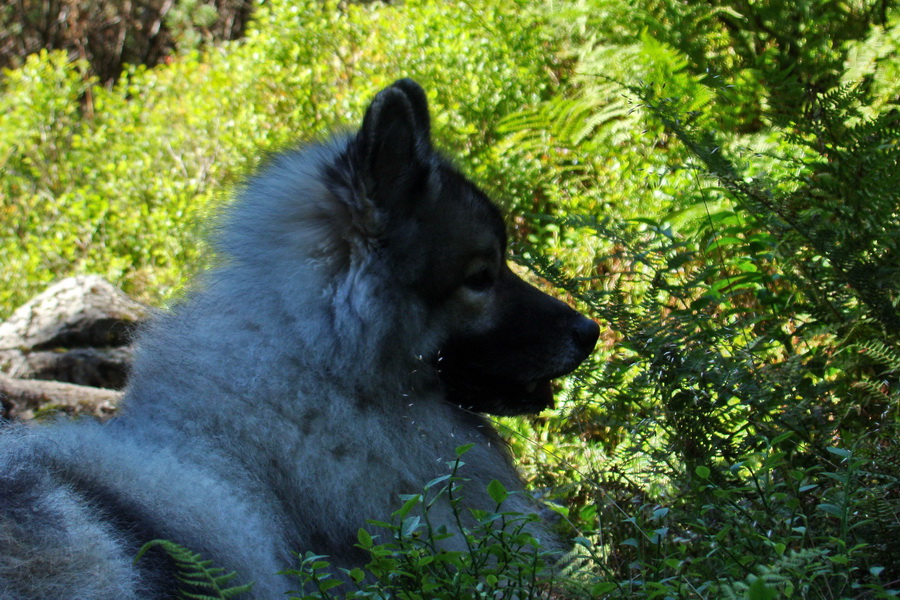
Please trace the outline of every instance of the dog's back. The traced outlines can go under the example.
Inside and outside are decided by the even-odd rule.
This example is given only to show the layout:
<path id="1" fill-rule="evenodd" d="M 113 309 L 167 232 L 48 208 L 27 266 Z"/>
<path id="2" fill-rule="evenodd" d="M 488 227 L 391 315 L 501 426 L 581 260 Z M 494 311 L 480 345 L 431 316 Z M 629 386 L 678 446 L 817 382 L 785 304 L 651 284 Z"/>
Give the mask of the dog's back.
<path id="1" fill-rule="evenodd" d="M 131 561 L 142 543 L 162 537 L 187 547 L 254 584 L 253 597 L 277 598 L 292 586 L 276 572 L 293 564 L 295 551 L 328 554 L 336 567 L 360 567 L 367 559 L 354 543 L 367 518 L 385 518 L 399 506 L 401 494 L 420 493 L 425 483 L 446 472 L 458 446 L 473 444 L 460 474 L 468 479 L 463 508 L 494 508 L 485 488 L 494 478 L 515 492 L 522 486 L 503 445 L 479 411 L 515 414 L 539 410 L 553 401 L 548 380 L 571 370 L 587 355 L 597 338 L 597 325 L 521 281 L 504 265 L 505 237 L 499 213 L 486 197 L 432 149 L 424 91 L 406 79 L 378 94 L 357 134 L 274 158 L 246 187 L 223 221 L 218 243 L 220 265 L 201 280 L 186 301 L 143 331 L 120 416 L 107 424 L 65 423 L 34 427 L 7 427 L 0 438 L 0 598 L 122 599 L 168 597 L 176 586 L 170 562 L 158 551 L 134 566 Z M 527 513 L 537 510 L 525 494 L 512 494 L 503 509 Z M 456 528 L 449 503 L 434 505 L 431 521 Z M 552 546 L 552 536 L 535 523 L 532 532 Z"/>

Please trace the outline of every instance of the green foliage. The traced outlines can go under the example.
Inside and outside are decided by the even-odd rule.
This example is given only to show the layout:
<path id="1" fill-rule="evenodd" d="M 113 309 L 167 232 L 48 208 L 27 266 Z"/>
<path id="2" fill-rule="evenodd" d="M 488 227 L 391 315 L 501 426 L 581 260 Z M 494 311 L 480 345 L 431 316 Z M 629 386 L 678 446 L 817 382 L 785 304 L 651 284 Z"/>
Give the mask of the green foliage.
<path id="1" fill-rule="evenodd" d="M 500 117 L 542 97 L 555 59 L 536 29 L 543 17 L 522 4 L 484 0 L 464 3 L 416 0 L 396 5 L 308 1 L 261 4 L 244 40 L 197 52 L 185 41 L 183 54 L 153 68 L 130 67 L 114 86 L 102 87 L 89 77 L 85 62 L 69 62 L 63 53 L 33 54 L 22 68 L 5 72 L 0 99 L 0 247 L 0 318 L 36 293 L 52 279 L 89 271 L 121 283 L 128 293 L 156 304 L 169 297 L 203 264 L 202 225 L 227 197 L 230 188 L 269 152 L 321 135 L 338 124 L 352 124 L 375 92 L 401 76 L 417 77 L 433 97 L 436 137 L 474 172 L 481 172 Z M 181 1 L 173 14 L 196 24 L 202 5 Z"/>
<path id="2" fill-rule="evenodd" d="M 199 263 L 198 225 L 263 154 L 353 120 L 374 92 L 401 75 L 422 80 L 434 105 L 436 137 L 511 211 L 516 256 L 606 325 L 596 357 L 561 387 L 559 411 L 500 422 L 533 486 L 557 491 L 560 513 L 578 542 L 566 596 L 610 598 L 888 598 L 898 596 L 900 555 L 900 338 L 900 236 L 900 122 L 897 117 L 900 13 L 892 1 L 715 2 L 580 0 L 544 4 L 485 0 L 461 3 L 414 0 L 404 3 L 263 2 L 244 42 L 185 53 L 154 69 L 132 68 L 115 88 L 95 86 L 84 64 L 45 52 L 5 75 L 0 109 L 0 306 L 7 312 L 54 277 L 81 271 L 100 272 L 154 302 L 169 296 Z M 342 589 L 322 556 L 306 556 L 297 572 L 307 597 L 480 597 L 488 593 L 527 595 L 546 588 L 526 586 L 537 551 L 514 514 L 462 515 L 466 551 L 440 550 L 448 532 L 432 529 L 426 517 L 435 495 L 456 498 L 462 483 L 451 475 L 410 498 L 391 523 L 378 523 L 384 542 L 363 529 L 358 542 L 373 558 L 367 571 L 344 572 Z M 506 492 L 494 484 L 489 492 L 499 502 Z"/>
<path id="3" fill-rule="evenodd" d="M 231 586 L 227 584 L 237 576 L 236 572 L 224 573 L 224 569 L 212 566 L 212 560 L 203 560 L 200 554 L 191 551 L 184 547 L 167 540 L 152 540 L 142 546 L 134 560 L 135 564 L 149 551 L 154 548 L 161 548 L 174 562 L 178 573 L 177 578 L 185 586 L 178 591 L 178 597 L 187 600 L 227 600 L 248 592 L 252 589 L 252 584 L 247 584 L 236 586 Z"/>
<path id="4" fill-rule="evenodd" d="M 900 15 L 896 11 L 887 14 L 886 23 L 873 26 L 869 31 L 865 39 L 855 41 L 848 44 L 846 67 L 841 81 L 846 84 L 863 82 L 868 86 L 871 95 L 868 110 L 883 111 L 897 106 L 900 95 L 900 65 L 896 59 L 896 55 L 900 46 Z"/>
<path id="5" fill-rule="evenodd" d="M 755 129 L 768 119 L 783 126 L 783 120 L 802 112 L 811 98 L 834 87 L 840 79 L 848 42 L 865 38 L 873 25 L 885 26 L 890 2 L 871 0 L 843 3 L 818 0 L 745 2 L 695 3 L 685 5 L 667 0 L 651 0 L 646 3 L 646 15 L 642 20 L 653 37 L 665 40 L 687 57 L 694 71 L 712 80 L 718 79 L 734 86 L 728 96 L 733 105 L 722 109 L 740 116 L 744 128 Z"/>
<path id="6" fill-rule="evenodd" d="M 898 425 L 898 239 L 900 138 L 891 96 L 877 96 L 888 84 L 853 80 L 843 62 L 877 56 L 875 80 L 897 64 L 896 46 L 884 34 L 894 21 L 867 4 L 837 5 L 813 3 L 759 5 L 650 2 L 620 21 L 607 1 L 581 3 L 585 14 L 563 6 L 563 29 L 573 36 L 577 87 L 505 120 L 513 152 L 544 158 L 549 169 L 538 178 L 551 219 L 536 216 L 531 239 L 562 258 L 553 262 L 532 248 L 520 249 L 522 261 L 588 307 L 610 330 L 596 363 L 580 374 L 561 413 L 512 427 L 532 439 L 551 440 L 541 451 L 551 456 L 536 481 L 565 480 L 568 519 L 583 532 L 581 576 L 604 597 L 795 598 L 894 597 L 897 589 L 895 529 L 900 468 L 883 450 L 893 447 Z M 558 443 L 551 432 L 578 435 L 589 451 Z M 805 31 L 819 21 L 823 32 L 847 45 Z M 622 146 L 636 143 L 654 150 L 643 153 Z M 638 200 L 619 199 L 623 190 L 640 195 Z"/>
<path id="7" fill-rule="evenodd" d="M 404 505 L 393 514 L 392 522 L 370 521 L 370 529 L 359 529 L 357 547 L 369 554 L 370 561 L 364 569 L 340 570 L 344 578 L 339 579 L 325 556 L 307 553 L 301 557 L 300 567 L 286 573 L 299 578 L 303 590 L 290 597 L 302 600 L 381 598 L 398 598 L 404 600 L 456 599 L 461 598 L 521 599 L 542 598 L 554 587 L 553 576 L 548 566 L 555 557 L 539 548 L 537 541 L 527 531 L 525 526 L 536 518 L 502 510 L 502 504 L 510 493 L 496 480 L 489 483 L 488 492 L 496 504 L 493 511 L 465 511 L 461 505 L 465 480 L 458 475 L 467 446 L 457 450 L 457 459 L 449 464 L 450 472 L 428 483 L 423 493 L 406 497 Z M 444 512 L 447 504 L 457 527 L 456 531 L 433 525 L 431 512 Z M 385 532 L 373 537 L 371 529 Z"/>

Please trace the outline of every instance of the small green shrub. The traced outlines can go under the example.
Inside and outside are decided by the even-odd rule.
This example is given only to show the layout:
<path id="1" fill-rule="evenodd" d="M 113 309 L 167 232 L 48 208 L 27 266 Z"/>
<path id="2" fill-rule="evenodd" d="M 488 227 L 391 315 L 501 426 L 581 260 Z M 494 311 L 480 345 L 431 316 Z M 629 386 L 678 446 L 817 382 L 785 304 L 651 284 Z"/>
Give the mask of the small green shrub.
<path id="1" fill-rule="evenodd" d="M 524 2 L 443 2 L 416 0 L 397 5 L 307 1 L 271 2 L 260 5 L 244 40 L 182 53 L 152 68 L 131 65 L 113 87 L 98 86 L 84 61 L 69 62 L 64 52 L 33 54 L 20 69 L 7 71 L 0 85 L 0 253 L 0 319 L 56 278 L 78 273 L 97 273 L 117 282 L 131 295 L 156 304 L 172 296 L 204 264 L 203 229 L 240 179 L 253 170 L 266 154 L 325 134 L 336 127 L 352 125 L 377 91 L 402 76 L 416 77 L 428 91 L 433 105 L 435 135 L 442 146 L 459 158 L 470 173 L 482 174 L 500 117 L 540 99 L 548 86 L 555 55 L 545 50 L 545 38 L 536 34 L 543 17 Z"/>
<path id="2" fill-rule="evenodd" d="M 451 472 L 428 483 L 423 493 L 409 496 L 390 522 L 370 521 L 369 528 L 359 530 L 357 547 L 368 553 L 370 561 L 364 569 L 342 570 L 346 582 L 336 577 L 326 557 L 309 553 L 301 556 L 300 568 L 286 572 L 298 578 L 302 585 L 295 598 L 302 600 L 325 600 L 337 597 L 348 599 L 375 598 L 396 598 L 405 600 L 457 599 L 462 598 L 519 599 L 544 598 L 554 587 L 554 576 L 549 566 L 558 557 L 540 548 L 537 541 L 526 530 L 526 525 L 537 517 L 501 511 L 501 505 L 510 493 L 496 480 L 489 484 L 488 491 L 496 506 L 493 511 L 474 511 L 466 515 L 461 503 L 465 480 L 458 475 L 461 459 L 469 447 L 457 448 L 457 459 L 449 465 Z M 430 510 L 437 502 L 449 502 L 458 531 L 450 531 L 443 525 L 437 527 L 430 520 Z M 464 549 L 448 550 L 447 540 L 455 540 L 464 537 Z M 372 530 L 385 532 L 373 537 Z"/>

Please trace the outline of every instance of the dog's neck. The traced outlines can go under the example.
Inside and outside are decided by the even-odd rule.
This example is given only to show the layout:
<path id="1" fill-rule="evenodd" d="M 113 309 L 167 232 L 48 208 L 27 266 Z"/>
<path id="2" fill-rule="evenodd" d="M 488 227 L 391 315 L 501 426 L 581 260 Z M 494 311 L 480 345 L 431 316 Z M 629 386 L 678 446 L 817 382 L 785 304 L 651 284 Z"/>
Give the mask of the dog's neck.
<path id="1" fill-rule="evenodd" d="M 209 388 L 228 393 L 218 402 L 234 404 L 236 419 L 249 410 L 261 409 L 271 397 L 273 405 L 284 406 L 283 398 L 303 392 L 292 387 L 320 377 L 338 383 L 361 403 L 369 399 L 384 405 L 390 395 L 399 402 L 425 394 L 434 395 L 440 386 L 431 359 L 438 342 L 423 333 L 432 329 L 399 298 L 357 306 L 348 300 L 361 292 L 356 287 L 368 285 L 363 279 L 338 282 L 335 289 L 316 293 L 291 287 L 289 280 L 279 289 L 250 288 L 245 272 L 228 273 L 227 269 L 210 277 L 203 287 L 149 328 L 140 336 L 131 380 L 124 404 L 124 414 L 150 407 L 150 414 L 174 413 L 164 397 L 145 397 L 143 389 L 152 389 L 159 396 L 160 382 L 173 386 L 173 396 L 185 397 L 185 390 L 194 390 L 198 398 L 207 394 Z M 421 351 L 411 350 L 409 340 L 419 338 Z M 374 314 L 375 305 L 381 305 L 382 313 Z M 166 411 L 152 410 L 165 404 Z M 367 297 L 379 290 L 366 290 Z"/>

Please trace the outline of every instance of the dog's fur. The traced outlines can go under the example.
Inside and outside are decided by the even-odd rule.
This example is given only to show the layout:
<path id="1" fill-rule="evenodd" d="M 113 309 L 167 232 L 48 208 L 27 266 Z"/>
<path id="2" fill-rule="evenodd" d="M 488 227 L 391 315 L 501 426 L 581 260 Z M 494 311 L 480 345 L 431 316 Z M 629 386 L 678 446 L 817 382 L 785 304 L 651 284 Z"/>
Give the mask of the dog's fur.
<path id="1" fill-rule="evenodd" d="M 255 584 L 251 597 L 275 599 L 291 588 L 292 582 L 275 573 L 296 563 L 291 552 L 313 550 L 343 567 L 361 566 L 367 559 L 354 545 L 357 531 L 368 518 L 388 518 L 402 494 L 420 492 L 425 483 L 446 472 L 456 447 L 473 442 L 460 475 L 468 478 L 463 506 L 491 508 L 485 485 L 495 478 L 512 491 L 523 488 L 506 450 L 480 412 L 512 414 L 538 411 L 552 401 L 549 379 L 570 372 L 591 350 L 599 334 L 596 324 L 521 280 L 506 267 L 504 225 L 494 204 L 432 149 L 426 95 L 416 83 L 403 79 L 376 96 L 357 134 L 275 157 L 244 189 L 221 223 L 217 243 L 219 266 L 204 276 L 187 299 L 143 331 L 120 416 L 104 425 L 86 421 L 7 427 L 0 438 L 0 594 L 3 599 L 119 600 L 167 597 L 176 587 L 170 563 L 162 554 L 132 565 L 137 548 L 149 539 L 164 538 L 187 547 Z M 503 508 L 529 514 L 537 510 L 525 494 L 512 494 Z M 452 524 L 449 505 L 437 503 L 431 517 L 436 524 Z M 532 532 L 553 545 L 548 532 L 538 525 Z"/>

